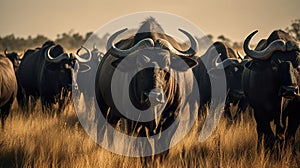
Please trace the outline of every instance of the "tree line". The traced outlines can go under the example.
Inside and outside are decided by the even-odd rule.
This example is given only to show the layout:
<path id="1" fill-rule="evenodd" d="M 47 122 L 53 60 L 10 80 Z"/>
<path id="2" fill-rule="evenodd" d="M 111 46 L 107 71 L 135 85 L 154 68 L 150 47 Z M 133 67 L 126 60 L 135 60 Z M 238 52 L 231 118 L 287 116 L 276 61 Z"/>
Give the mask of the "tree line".
<path id="1" fill-rule="evenodd" d="M 52 39 L 49 38 L 43 35 L 38 35 L 35 37 L 29 36 L 26 38 L 21 37 L 17 37 L 13 34 L 12 34 L 1 37 L 0 38 L 0 50 L 2 51 L 6 49 L 10 51 L 23 51 L 29 48 L 34 48 L 39 47 L 45 42 Z M 84 35 L 82 35 L 78 33 L 73 33 L 73 31 L 69 31 L 68 33 L 64 33 L 60 34 L 57 35 L 56 39 L 52 40 L 57 43 L 62 45 L 65 49 L 70 50 L 78 48 L 82 45 L 83 45 L 86 40 L 94 33 L 90 32 L 89 32 Z"/>
<path id="2" fill-rule="evenodd" d="M 23 51 L 30 48 L 34 48 L 39 47 L 48 40 L 52 40 L 59 44 L 61 44 L 65 49 L 69 50 L 73 50 L 77 49 L 82 45 L 90 38 L 89 42 L 94 42 L 98 46 L 105 47 L 107 39 L 109 36 L 109 34 L 105 34 L 103 37 L 99 37 L 95 34 L 93 32 L 89 32 L 82 36 L 79 32 L 74 32 L 74 30 L 71 30 L 67 33 L 63 33 L 57 35 L 56 39 L 50 39 L 43 35 L 38 35 L 34 37 L 28 36 L 27 38 L 17 37 L 13 34 L 7 35 L 3 37 L 0 37 L 0 51 L 4 51 L 6 48 L 10 51 Z M 213 42 L 214 40 L 221 41 L 225 43 L 234 49 L 242 49 L 242 42 L 234 42 L 230 40 L 231 39 L 224 36 L 225 35 L 220 35 L 215 38 L 211 34 L 200 38 L 195 38 L 198 40 L 199 46 L 204 47 L 202 48 L 207 48 L 209 44 L 207 41 Z M 293 36 L 300 42 L 300 19 L 294 19 L 291 23 L 285 30 Z M 95 44 L 86 44 L 90 47 Z"/>

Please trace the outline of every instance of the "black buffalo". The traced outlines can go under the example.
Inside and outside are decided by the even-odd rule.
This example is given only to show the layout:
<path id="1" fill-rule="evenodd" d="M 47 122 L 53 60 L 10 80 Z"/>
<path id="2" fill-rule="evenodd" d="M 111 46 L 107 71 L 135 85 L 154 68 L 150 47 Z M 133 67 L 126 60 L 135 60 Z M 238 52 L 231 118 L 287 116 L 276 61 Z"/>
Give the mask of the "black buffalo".
<path id="1" fill-rule="evenodd" d="M 254 110 L 254 115 L 257 125 L 258 143 L 260 143 L 264 140 L 266 148 L 272 148 L 275 141 L 277 139 L 272 130 L 270 125 L 270 121 L 274 121 L 276 128 L 276 136 L 281 138 L 284 133 L 284 129 L 286 126 L 285 120 L 287 115 L 291 116 L 288 123 L 289 124 L 287 132 L 289 138 L 294 139 L 295 133 L 299 124 L 299 85 L 300 80 L 299 76 L 300 64 L 300 58 L 299 47 L 297 41 L 284 31 L 280 30 L 277 30 L 272 32 L 268 39 L 263 39 L 254 50 L 249 49 L 249 44 L 251 39 L 258 31 L 253 32 L 245 39 L 244 46 L 245 53 L 253 59 L 245 65 L 242 82 L 245 94 L 250 104 Z"/>
<path id="2" fill-rule="evenodd" d="M 65 99 L 70 92 L 73 83 L 74 89 L 77 89 L 77 85 L 76 80 L 78 68 L 78 60 L 82 59 L 75 55 L 66 53 L 63 48 L 59 45 L 51 41 L 48 41 L 43 44 L 43 46 L 34 50 L 28 50 L 24 55 L 21 63 L 17 72 L 18 85 L 20 90 L 18 95 L 18 99 L 19 105 L 25 107 L 28 105 L 30 96 L 34 99 L 33 101 L 34 103 L 37 98 L 41 98 L 43 110 L 47 107 L 51 108 L 55 103 L 59 102 L 59 109 L 61 109 L 65 103 Z"/>
<path id="3" fill-rule="evenodd" d="M 13 65 L 9 59 L 6 56 L 0 55 L 0 86 L 1 84 L 0 91 L 0 98 L 1 120 L 2 128 L 4 128 L 5 120 L 8 116 L 13 102 L 16 96 L 17 92 L 17 82 L 14 70 Z"/>
<path id="4" fill-rule="evenodd" d="M 12 52 L 8 53 L 6 48 L 4 51 L 5 56 L 13 63 L 14 70 L 17 71 L 18 68 L 20 64 L 22 55 L 16 52 Z"/>
<path id="5" fill-rule="evenodd" d="M 77 50 L 77 55 L 80 55 L 80 57 L 85 58 L 90 58 L 83 62 L 79 62 L 80 69 L 79 70 L 77 78 L 78 88 L 79 91 L 83 94 L 86 106 L 92 102 L 92 98 L 94 97 L 94 81 L 96 74 L 97 69 L 100 62 L 103 57 L 103 53 L 98 50 L 94 44 L 93 50 L 89 51 L 87 48 L 83 47 Z M 79 54 L 82 49 L 85 49 L 87 52 L 83 54 Z"/>
<path id="6" fill-rule="evenodd" d="M 192 58 L 195 54 L 197 44 L 194 38 L 183 30 L 179 30 L 183 33 L 190 39 L 191 47 L 183 52 L 181 49 L 181 45 L 171 37 L 165 34 L 160 25 L 151 17 L 144 22 L 136 34 L 115 44 L 113 42 L 117 36 L 126 30 L 126 28 L 113 34 L 108 41 L 107 48 L 107 52 L 104 56 L 98 68 L 96 76 L 95 87 L 96 98 L 99 108 L 109 124 L 115 128 L 119 120 L 126 121 L 129 135 L 135 134 L 141 137 L 146 137 L 159 134 L 169 127 L 173 124 L 172 130 L 168 130 L 168 138 L 164 139 L 154 139 L 154 151 L 158 149 L 159 145 L 169 146 L 174 132 L 177 128 L 178 124 L 175 120 L 178 116 L 181 108 L 187 106 L 181 102 L 187 99 L 191 99 L 193 90 L 197 83 L 193 78 L 193 74 L 191 68 L 197 65 L 197 62 Z M 141 115 L 154 117 L 155 119 L 148 121 L 134 120 L 129 118 L 124 114 L 133 113 L 128 107 L 128 104 L 132 104 L 137 110 L 144 111 Z M 192 111 L 199 108 L 197 102 L 187 101 L 186 103 L 191 105 L 190 109 L 184 110 L 185 114 L 193 115 Z M 99 122 L 98 125 L 98 141 L 102 142 L 102 137 L 99 137 L 103 134 L 103 126 Z M 117 84 L 112 82 L 114 73 L 119 73 L 117 80 Z M 114 92 L 120 100 L 119 104 L 113 97 L 112 88 Z M 186 85 L 179 87 L 180 83 L 185 81 Z M 116 84 L 118 87 L 113 87 L 112 84 Z M 126 96 L 129 91 L 129 97 Z M 177 77 L 176 81 L 173 76 Z"/>
<path id="7" fill-rule="evenodd" d="M 212 90 L 211 85 L 212 80 L 219 80 L 225 75 L 227 93 L 226 98 L 224 110 L 225 110 L 224 115 L 230 119 L 232 119 L 230 108 L 230 105 L 239 103 L 237 113 L 244 111 L 247 105 L 244 95 L 241 81 L 244 67 L 246 60 L 242 61 L 232 48 L 228 47 L 225 43 L 221 42 L 214 42 L 208 49 L 205 54 L 197 59 L 199 64 L 198 68 L 194 68 L 195 74 L 197 74 L 197 79 L 199 84 L 201 105 L 202 107 L 206 104 L 210 104 L 212 98 L 211 95 Z"/>

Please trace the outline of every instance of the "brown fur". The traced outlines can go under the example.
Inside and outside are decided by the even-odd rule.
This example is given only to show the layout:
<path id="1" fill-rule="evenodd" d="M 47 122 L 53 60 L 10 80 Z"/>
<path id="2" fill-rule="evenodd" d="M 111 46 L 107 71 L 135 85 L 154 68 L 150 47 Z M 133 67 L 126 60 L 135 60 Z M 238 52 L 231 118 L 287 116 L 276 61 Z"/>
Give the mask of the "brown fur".
<path id="1" fill-rule="evenodd" d="M 17 90 L 17 83 L 13 66 L 10 60 L 6 57 L 2 55 L 0 55 L 0 101 L 1 115 L 2 127 L 4 127 L 4 122 L 8 115 L 12 104 L 16 96 Z"/>

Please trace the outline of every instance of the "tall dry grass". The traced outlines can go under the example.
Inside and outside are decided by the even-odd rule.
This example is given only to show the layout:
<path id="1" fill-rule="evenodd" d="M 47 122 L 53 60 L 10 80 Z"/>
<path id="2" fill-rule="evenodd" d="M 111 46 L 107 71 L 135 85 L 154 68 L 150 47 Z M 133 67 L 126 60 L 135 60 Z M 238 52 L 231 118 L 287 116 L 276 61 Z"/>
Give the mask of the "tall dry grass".
<path id="1" fill-rule="evenodd" d="M 0 167 L 93 167 L 125 167 L 142 167 L 140 158 L 136 158 L 121 156 L 107 151 L 96 144 L 83 130 L 71 105 L 68 105 L 65 111 L 60 116 L 45 114 L 41 113 L 41 107 L 37 107 L 29 114 L 25 114 L 21 111 L 15 108 L 7 120 L 5 129 L 1 131 L 0 138 Z M 169 155 L 164 159 L 157 158 L 147 162 L 146 167 L 277 167 L 300 167 L 299 130 L 297 135 L 296 144 L 297 149 L 295 154 L 292 153 L 292 148 L 282 151 L 280 156 L 275 157 L 270 153 L 262 149 L 258 151 L 256 146 L 257 142 L 257 137 L 255 129 L 255 122 L 250 116 L 245 115 L 241 120 L 233 124 L 229 124 L 224 120 L 221 121 L 216 130 L 205 142 L 201 143 L 198 140 L 198 133 L 204 118 L 201 118 L 196 127 L 178 144 L 170 149 Z"/>

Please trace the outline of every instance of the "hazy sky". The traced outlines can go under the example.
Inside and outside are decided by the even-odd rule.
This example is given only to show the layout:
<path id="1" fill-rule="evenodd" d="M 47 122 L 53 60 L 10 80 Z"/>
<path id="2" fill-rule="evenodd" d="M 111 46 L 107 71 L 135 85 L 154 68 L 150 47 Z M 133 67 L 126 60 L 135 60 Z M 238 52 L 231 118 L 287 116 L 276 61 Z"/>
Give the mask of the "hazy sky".
<path id="1" fill-rule="evenodd" d="M 76 32 L 83 34 L 90 31 L 94 31 L 109 21 L 116 18 L 136 12 L 149 11 L 162 11 L 175 14 L 185 18 L 195 24 L 207 34 L 213 34 L 215 37 L 222 34 L 235 41 L 242 41 L 250 33 L 254 30 L 258 29 L 259 33 L 255 39 L 268 36 L 272 30 L 281 28 L 283 29 L 290 25 L 291 21 L 300 17 L 300 0 L 204 0 L 111 0 L 108 1 L 94 0 L 4 0 L 0 0 L 0 37 L 13 33 L 17 36 L 26 37 L 29 35 L 34 36 L 41 34 L 54 39 L 59 34 L 70 31 L 72 28 Z"/>

